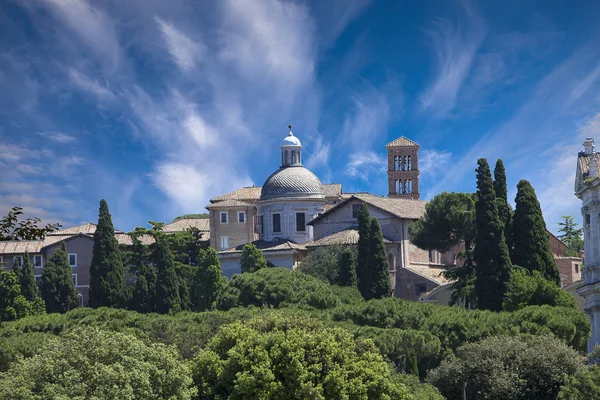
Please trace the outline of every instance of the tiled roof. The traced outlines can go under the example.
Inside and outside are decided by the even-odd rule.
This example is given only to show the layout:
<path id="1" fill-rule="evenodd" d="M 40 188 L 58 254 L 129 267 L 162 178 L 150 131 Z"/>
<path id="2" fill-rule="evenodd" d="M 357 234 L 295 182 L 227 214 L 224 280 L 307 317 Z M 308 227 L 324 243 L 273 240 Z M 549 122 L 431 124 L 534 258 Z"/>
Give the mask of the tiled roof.
<path id="1" fill-rule="evenodd" d="M 279 251 L 287 251 L 302 250 L 306 250 L 306 247 L 295 243 L 290 241 L 280 241 L 277 243 L 260 240 L 256 241 L 252 242 L 258 249 L 264 252 Z M 243 244 L 233 248 L 219 252 L 218 254 L 228 254 L 241 253 L 244 245 Z"/>
<path id="2" fill-rule="evenodd" d="M 440 285 L 444 285 L 452 282 L 452 280 L 446 279 L 441 273 L 446 270 L 442 268 L 436 268 L 425 266 L 410 265 L 405 268 L 410 271 L 427 279 L 431 280 L 431 281 Z"/>
<path id="3" fill-rule="evenodd" d="M 588 154 L 584 152 L 580 152 L 578 155 L 578 163 L 581 171 L 583 175 L 587 177 L 588 174 L 589 176 L 589 165 L 592 158 L 592 157 L 596 157 L 596 159 L 598 163 L 599 166 L 600 164 L 600 153 Z M 599 169 L 599 175 L 600 173 L 600 167 Z"/>
<path id="4" fill-rule="evenodd" d="M 95 234 L 96 228 L 96 224 L 92 223 L 86 223 L 84 224 L 57 231 L 49 233 L 45 236 L 64 235 L 72 235 L 81 233 L 91 235 Z M 122 232 L 121 230 L 115 229 L 115 232 Z"/>
<path id="5" fill-rule="evenodd" d="M 310 242 L 305 244 L 307 248 L 324 246 L 341 245 L 350 245 L 357 244 L 359 237 L 359 233 L 357 229 L 349 228 L 332 234 L 315 241 Z M 384 238 L 384 243 L 393 243 L 388 239 Z"/>
<path id="6" fill-rule="evenodd" d="M 180 219 L 176 221 L 164 225 L 163 230 L 165 232 L 171 233 L 174 232 L 181 232 L 187 229 L 191 228 L 195 228 L 199 230 L 199 231 L 208 232 L 210 231 L 210 220 L 207 218 L 189 218 L 184 219 Z"/>
<path id="7" fill-rule="evenodd" d="M 409 139 L 404 136 L 401 136 L 386 145 L 386 148 L 391 147 L 419 147 L 419 145 L 415 142 Z"/>
<path id="8" fill-rule="evenodd" d="M 128 246 L 133 244 L 133 242 L 129 234 L 125 233 L 116 233 L 115 236 L 119 245 L 124 245 Z M 155 243 L 155 238 L 151 235 L 147 234 L 139 237 L 143 245 L 149 245 Z"/>
<path id="9" fill-rule="evenodd" d="M 238 207 L 245 207 L 252 206 L 253 204 L 237 200 L 229 199 L 225 200 L 210 204 L 210 205 L 206 206 L 207 209 L 223 208 Z"/>
<path id="10" fill-rule="evenodd" d="M 342 185 L 340 184 L 323 184 L 323 187 L 325 191 L 325 194 L 326 198 L 338 198 L 342 196 Z"/>
<path id="11" fill-rule="evenodd" d="M 212 203 L 230 199 L 243 201 L 254 202 L 259 200 L 262 188 L 259 186 L 254 186 L 252 187 L 247 187 L 241 188 L 231 192 L 213 198 L 209 201 Z"/>
<path id="12" fill-rule="evenodd" d="M 36 241 L 0 241 L 0 254 L 10 254 L 39 253 L 42 247 L 42 243 L 41 239 Z"/>

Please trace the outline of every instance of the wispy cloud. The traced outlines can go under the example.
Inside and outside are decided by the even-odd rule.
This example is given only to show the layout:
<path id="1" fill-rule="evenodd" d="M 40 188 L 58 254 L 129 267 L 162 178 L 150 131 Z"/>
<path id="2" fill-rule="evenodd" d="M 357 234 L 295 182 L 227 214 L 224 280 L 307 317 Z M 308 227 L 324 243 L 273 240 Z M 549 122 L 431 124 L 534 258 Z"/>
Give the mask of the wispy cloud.
<path id="1" fill-rule="evenodd" d="M 387 170 L 387 162 L 386 158 L 372 151 L 368 151 L 366 152 L 359 152 L 350 155 L 350 160 L 347 166 L 346 173 L 349 176 L 355 178 L 359 178 L 367 182 L 369 181 L 370 177 L 375 176 L 379 177 L 384 175 Z"/>
<path id="2" fill-rule="evenodd" d="M 453 21 L 449 19 L 438 19 L 433 29 L 424 31 L 431 41 L 437 62 L 436 78 L 421 97 L 423 110 L 428 111 L 441 119 L 455 108 L 458 94 L 470 70 L 474 59 L 485 37 L 486 31 L 484 22 L 472 5 L 467 2 L 463 2 L 463 13 L 457 20 Z"/>
<path id="3" fill-rule="evenodd" d="M 167 46 L 167 49 L 174 61 L 182 70 L 187 71 L 193 70 L 204 54 L 206 50 L 204 45 L 194 41 L 187 36 L 182 32 L 176 28 L 170 23 L 168 23 L 160 18 L 156 17 L 156 21 L 162 33 Z"/>
<path id="4" fill-rule="evenodd" d="M 78 140 L 73 136 L 66 134 L 62 132 L 54 132 L 48 131 L 46 132 L 38 132 L 38 136 L 39 135 L 48 139 L 54 142 L 63 144 L 72 143 Z"/>

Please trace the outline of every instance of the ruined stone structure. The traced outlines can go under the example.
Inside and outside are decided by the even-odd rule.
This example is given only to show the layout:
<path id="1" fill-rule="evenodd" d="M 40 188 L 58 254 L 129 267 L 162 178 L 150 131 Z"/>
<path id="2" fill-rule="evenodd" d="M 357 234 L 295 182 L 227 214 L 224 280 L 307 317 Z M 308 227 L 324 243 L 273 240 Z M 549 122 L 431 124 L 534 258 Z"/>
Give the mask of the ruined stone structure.
<path id="1" fill-rule="evenodd" d="M 388 196 L 392 198 L 400 198 L 420 200 L 419 183 L 418 156 L 419 145 L 403 136 L 387 144 L 386 147 L 388 154 Z"/>

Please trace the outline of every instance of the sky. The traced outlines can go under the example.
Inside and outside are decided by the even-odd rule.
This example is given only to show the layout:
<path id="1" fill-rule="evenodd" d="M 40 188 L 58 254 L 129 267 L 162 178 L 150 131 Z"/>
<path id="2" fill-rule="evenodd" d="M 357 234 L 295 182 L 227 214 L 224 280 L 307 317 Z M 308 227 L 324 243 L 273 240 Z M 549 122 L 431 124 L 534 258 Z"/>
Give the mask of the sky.
<path id="1" fill-rule="evenodd" d="M 549 229 L 555 233 L 562 214 L 580 217 L 581 201 L 574 196 L 576 157 L 586 136 L 600 138 L 600 3 L 593 1 L 519 1 L 487 2 L 443 0 L 403 1 L 336 0 L 320 1 L 242 0 L 78 0 L 0 1 L 0 209 L 21 205 L 27 214 L 68 226 L 97 220 L 99 199 L 107 199 L 116 228 L 128 231 L 149 221 L 168 221 L 183 213 L 203 213 L 211 198 L 243 186 L 260 185 L 280 164 L 279 146 L 290 123 L 303 144 L 303 162 L 325 183 L 342 183 L 344 192 L 363 191 L 387 195 L 386 144 L 403 135 L 420 144 L 420 187 L 423 200 L 445 191 L 474 191 L 477 159 L 485 156 L 492 166 L 501 157 L 506 165 L 510 200 L 515 198 L 517 181 L 527 178 L 534 186 Z"/>

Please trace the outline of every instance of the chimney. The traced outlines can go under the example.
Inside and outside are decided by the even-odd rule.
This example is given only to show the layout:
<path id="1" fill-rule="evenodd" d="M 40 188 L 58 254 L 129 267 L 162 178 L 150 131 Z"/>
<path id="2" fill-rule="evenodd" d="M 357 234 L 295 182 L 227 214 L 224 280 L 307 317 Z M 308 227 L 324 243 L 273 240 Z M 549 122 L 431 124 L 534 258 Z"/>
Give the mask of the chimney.
<path id="1" fill-rule="evenodd" d="M 595 153 L 594 139 L 590 137 L 587 137 L 583 144 L 585 153 L 586 154 L 591 154 Z"/>

